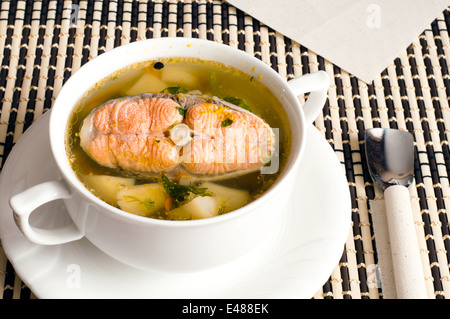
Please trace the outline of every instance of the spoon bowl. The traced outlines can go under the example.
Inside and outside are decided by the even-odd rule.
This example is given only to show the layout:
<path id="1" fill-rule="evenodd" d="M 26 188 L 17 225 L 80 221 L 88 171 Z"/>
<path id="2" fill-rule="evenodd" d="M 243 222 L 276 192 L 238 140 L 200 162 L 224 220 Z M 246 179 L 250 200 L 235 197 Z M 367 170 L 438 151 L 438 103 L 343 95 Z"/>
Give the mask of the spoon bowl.
<path id="1" fill-rule="evenodd" d="M 366 130 L 366 152 L 369 170 L 370 175 L 374 181 L 380 188 L 384 190 L 388 187 L 394 185 L 401 185 L 407 187 L 411 185 L 414 179 L 414 141 L 412 135 L 407 132 L 393 129 L 375 128 Z"/>

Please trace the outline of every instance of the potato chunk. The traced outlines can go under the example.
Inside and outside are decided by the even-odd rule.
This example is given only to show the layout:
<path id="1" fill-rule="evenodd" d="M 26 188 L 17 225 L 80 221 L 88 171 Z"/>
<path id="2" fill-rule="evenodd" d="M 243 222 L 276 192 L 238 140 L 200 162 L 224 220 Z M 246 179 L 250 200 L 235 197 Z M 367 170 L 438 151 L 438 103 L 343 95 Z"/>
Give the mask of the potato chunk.
<path id="1" fill-rule="evenodd" d="M 119 207 L 123 210 L 130 213 L 142 216 L 149 217 L 153 214 L 164 209 L 164 205 L 167 195 L 162 185 L 155 183 L 145 184 L 126 187 L 121 190 L 117 193 L 117 202 Z"/>
<path id="2" fill-rule="evenodd" d="M 137 81 L 124 91 L 124 95 L 128 96 L 131 95 L 135 95 L 145 93 L 158 93 L 165 89 L 168 85 L 157 77 L 145 71 Z"/>
<path id="3" fill-rule="evenodd" d="M 215 216 L 219 214 L 220 207 L 219 203 L 215 197 L 207 196 L 203 197 L 199 196 L 188 202 L 188 203 L 167 212 L 168 217 L 171 219 L 181 220 L 198 219 L 207 218 Z"/>
<path id="4" fill-rule="evenodd" d="M 131 178 L 118 177 L 105 175 L 85 175 L 84 177 L 88 185 L 89 186 L 94 189 L 101 198 L 112 205 L 117 205 L 117 192 L 123 188 L 129 186 L 135 185 L 135 179 Z"/>
<path id="5" fill-rule="evenodd" d="M 207 190 L 213 193 L 218 200 L 222 208 L 223 212 L 228 212 L 239 208 L 245 205 L 250 202 L 251 198 L 249 192 L 245 190 L 237 189 L 224 186 L 214 183 L 208 182 L 203 183 L 199 186 L 202 187 L 207 188 Z"/>
<path id="6" fill-rule="evenodd" d="M 193 89 L 198 88 L 198 81 L 196 76 L 189 72 L 184 70 L 173 68 L 167 67 L 162 70 L 161 79 L 164 82 L 170 85 L 179 85 L 183 86 L 188 89 Z"/>

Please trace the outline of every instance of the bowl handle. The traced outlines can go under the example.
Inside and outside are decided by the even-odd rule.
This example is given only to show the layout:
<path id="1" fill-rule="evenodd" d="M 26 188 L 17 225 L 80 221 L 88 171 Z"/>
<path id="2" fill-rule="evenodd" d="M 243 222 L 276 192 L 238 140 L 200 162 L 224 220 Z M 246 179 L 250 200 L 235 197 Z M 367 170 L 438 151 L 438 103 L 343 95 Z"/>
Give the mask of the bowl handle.
<path id="1" fill-rule="evenodd" d="M 313 73 L 305 75 L 291 80 L 287 82 L 289 86 L 295 95 L 298 96 L 308 92 L 310 92 L 310 94 L 303 106 L 303 110 L 305 117 L 307 123 L 313 123 L 322 110 L 327 99 L 328 89 L 330 85 L 330 79 L 328 75 L 325 71 L 318 71 Z"/>
<path id="2" fill-rule="evenodd" d="M 30 214 L 36 209 L 44 204 L 54 200 L 71 198 L 71 193 L 67 186 L 61 181 L 49 181 L 31 187 L 22 192 L 11 197 L 10 201 L 10 205 L 13 210 L 14 221 L 25 236 L 32 242 L 43 245 L 56 245 L 80 239 L 84 236 L 77 228 L 73 222 L 66 226 L 54 229 L 43 229 L 34 227 L 30 224 L 29 219 Z"/>

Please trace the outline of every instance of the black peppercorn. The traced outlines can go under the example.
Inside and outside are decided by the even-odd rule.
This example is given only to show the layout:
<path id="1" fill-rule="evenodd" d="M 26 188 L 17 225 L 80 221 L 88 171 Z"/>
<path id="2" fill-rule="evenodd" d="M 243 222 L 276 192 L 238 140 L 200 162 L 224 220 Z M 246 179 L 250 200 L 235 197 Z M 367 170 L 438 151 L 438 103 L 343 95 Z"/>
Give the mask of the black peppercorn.
<path id="1" fill-rule="evenodd" d="M 161 62 L 157 62 L 154 64 L 154 68 L 158 70 L 162 69 L 164 66 L 165 65 Z"/>

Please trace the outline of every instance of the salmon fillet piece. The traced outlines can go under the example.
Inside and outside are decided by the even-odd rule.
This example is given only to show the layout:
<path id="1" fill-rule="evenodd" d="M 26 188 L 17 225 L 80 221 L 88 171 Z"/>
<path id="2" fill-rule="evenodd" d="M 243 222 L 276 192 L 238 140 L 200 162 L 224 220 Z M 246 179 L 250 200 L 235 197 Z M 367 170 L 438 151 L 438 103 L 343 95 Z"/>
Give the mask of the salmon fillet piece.
<path id="1" fill-rule="evenodd" d="M 190 108 L 187 112 L 185 122 L 188 126 L 196 132 L 206 135 L 210 137 L 217 136 L 223 137 L 228 128 L 239 129 L 245 129 L 246 122 L 242 120 L 239 112 L 226 107 L 210 103 L 201 103 Z"/>
<path id="2" fill-rule="evenodd" d="M 153 98 L 149 96 L 143 95 L 141 96 L 134 96 L 115 100 L 108 103 L 98 109 L 95 114 L 93 119 L 93 123 L 98 132 L 105 134 L 122 134 L 137 133 L 162 132 L 168 129 L 171 125 L 182 122 L 183 118 L 177 108 L 181 106 L 171 99 L 163 98 Z"/>
<path id="3" fill-rule="evenodd" d="M 201 139 L 195 140 L 183 148 L 183 153 L 181 159 L 183 167 L 189 172 L 194 174 L 209 175 L 223 174 L 229 172 L 240 170 L 245 170 L 259 167 L 263 164 L 260 150 L 257 144 L 246 143 L 244 140 L 215 138 L 217 139 Z"/>
<path id="4" fill-rule="evenodd" d="M 93 110 L 84 121 L 80 132 L 81 146 L 95 161 L 104 166 L 146 175 L 154 173 L 171 171 L 180 164 L 188 173 L 205 175 L 222 174 L 238 170 L 246 170 L 256 168 L 265 164 L 265 159 L 270 158 L 274 143 L 274 133 L 268 124 L 252 113 L 241 112 L 197 97 L 193 99 L 172 96 L 147 94 L 117 99 L 107 102 Z M 186 145 L 178 147 L 167 136 L 170 128 L 183 121 L 194 133 L 194 138 Z M 180 107 L 184 109 L 188 107 L 185 120 L 180 113 Z"/>
<path id="5" fill-rule="evenodd" d="M 263 137 L 267 137 L 268 141 L 273 142 L 273 132 L 270 126 L 260 118 L 250 113 L 240 112 L 227 107 L 209 103 L 201 103 L 190 108 L 187 112 L 185 122 L 190 128 L 197 132 L 199 132 L 210 137 L 223 137 L 227 134 L 236 135 L 246 133 L 250 140 L 249 142 L 254 142 Z"/>
<path id="6" fill-rule="evenodd" d="M 179 162 L 179 152 L 172 142 L 163 135 L 171 126 L 182 122 L 183 118 L 178 109 L 180 105 L 172 99 L 164 98 L 154 98 L 152 94 L 144 94 L 109 101 L 93 110 L 84 121 L 80 132 L 81 146 L 95 161 L 104 166 L 112 168 L 120 168 L 127 171 L 146 174 L 172 170 Z"/>
<path id="7" fill-rule="evenodd" d="M 95 151 L 91 153 L 92 158 L 103 165 L 112 168 L 121 168 L 129 171 L 143 173 L 153 173 L 169 171 L 175 168 L 179 163 L 179 151 L 170 140 L 163 136 L 147 134 L 100 134 L 90 144 L 90 149 Z"/>
<path id="8" fill-rule="evenodd" d="M 181 161 L 184 168 L 189 172 L 195 174 L 221 174 L 237 170 L 243 170 L 255 168 L 263 165 L 266 158 L 271 156 L 274 142 L 273 132 L 269 125 L 255 115 L 234 110 L 227 107 L 209 103 L 203 103 L 194 106 L 187 111 L 185 123 L 198 134 L 202 136 L 184 147 Z"/>

